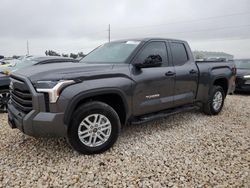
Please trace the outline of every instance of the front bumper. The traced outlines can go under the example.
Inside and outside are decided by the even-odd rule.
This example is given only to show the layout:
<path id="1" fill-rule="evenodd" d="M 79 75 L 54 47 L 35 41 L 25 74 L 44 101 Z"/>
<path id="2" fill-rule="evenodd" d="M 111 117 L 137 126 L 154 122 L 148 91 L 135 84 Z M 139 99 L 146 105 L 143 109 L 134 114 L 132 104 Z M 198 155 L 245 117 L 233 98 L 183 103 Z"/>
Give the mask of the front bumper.
<path id="1" fill-rule="evenodd" d="M 11 128 L 17 128 L 24 133 L 31 136 L 36 137 L 62 137 L 66 136 L 67 131 L 66 127 L 63 122 L 64 114 L 62 113 L 58 113 L 38 112 L 34 110 L 33 110 L 27 114 L 24 114 L 14 107 L 13 105 L 9 104 L 8 107 L 8 121 Z"/>
<path id="2" fill-rule="evenodd" d="M 11 79 L 12 81 L 10 89 L 11 97 L 8 104 L 8 118 L 9 124 L 11 128 L 17 128 L 24 133 L 31 136 L 38 137 L 62 137 L 66 136 L 67 132 L 67 127 L 64 123 L 64 113 L 61 111 L 56 112 L 46 111 L 45 100 L 45 96 L 41 93 L 37 93 L 29 80 L 20 76 L 16 77 L 16 79 Z M 20 86 L 29 88 L 30 92 L 32 96 L 32 109 L 27 112 L 22 111 L 17 104 L 16 99 L 18 99 L 14 94 L 14 89 L 17 87 L 21 88 Z M 19 99 L 21 102 L 22 100 L 20 97 Z"/>

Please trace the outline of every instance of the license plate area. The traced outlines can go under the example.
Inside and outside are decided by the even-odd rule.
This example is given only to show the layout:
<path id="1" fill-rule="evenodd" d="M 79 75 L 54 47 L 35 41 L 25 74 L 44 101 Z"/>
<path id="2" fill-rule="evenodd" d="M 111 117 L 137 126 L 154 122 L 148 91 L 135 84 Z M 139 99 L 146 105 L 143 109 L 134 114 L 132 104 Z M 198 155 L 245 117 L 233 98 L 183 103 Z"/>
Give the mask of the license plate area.
<path id="1" fill-rule="evenodd" d="M 8 107 L 8 118 L 9 124 L 11 128 L 17 128 L 23 132 L 23 124 L 22 126 L 23 119 L 25 115 L 26 114 L 24 114 L 16 109 L 13 105 L 9 104 Z"/>

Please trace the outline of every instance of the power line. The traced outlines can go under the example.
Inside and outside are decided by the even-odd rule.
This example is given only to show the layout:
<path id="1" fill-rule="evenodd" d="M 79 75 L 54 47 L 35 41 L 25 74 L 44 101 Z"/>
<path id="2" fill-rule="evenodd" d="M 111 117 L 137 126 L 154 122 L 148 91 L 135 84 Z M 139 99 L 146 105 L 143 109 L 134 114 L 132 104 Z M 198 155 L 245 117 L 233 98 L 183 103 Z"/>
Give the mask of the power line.
<path id="1" fill-rule="evenodd" d="M 155 35 L 162 34 L 174 34 L 178 33 L 176 34 L 187 33 L 193 33 L 197 32 L 210 31 L 218 30 L 233 29 L 239 29 L 243 27 L 250 27 L 250 24 L 248 25 L 232 26 L 225 27 L 213 28 L 206 29 L 194 30 L 184 31 L 176 32 L 162 33 L 158 33 Z"/>
<path id="2" fill-rule="evenodd" d="M 243 12 L 241 13 L 237 13 L 224 15 L 218 16 L 208 17 L 199 19 L 189 20 L 182 20 L 174 22 L 171 22 L 163 24 L 148 25 L 140 26 L 136 26 L 120 27 L 115 28 L 119 30 L 121 29 L 136 28 L 154 27 L 168 25 L 175 24 L 184 23 L 197 22 L 207 20 L 221 18 L 230 17 L 240 15 L 250 14 L 250 12 Z"/>
<path id="3" fill-rule="evenodd" d="M 186 23 L 197 22 L 207 20 L 222 18 L 235 16 L 239 15 L 243 15 L 250 14 L 250 12 L 243 12 L 239 13 L 229 14 L 219 16 L 215 16 L 198 19 L 190 20 L 182 20 L 174 22 L 171 22 L 163 24 L 147 25 L 141 26 L 137 26 L 121 27 L 113 27 L 113 29 L 117 30 L 133 28 L 134 29 L 138 28 L 136 29 L 151 27 L 163 26 L 168 25 L 175 24 Z M 94 35 L 103 33 L 103 31 L 98 31 L 94 32 L 86 32 L 85 35 Z M 109 23 L 108 30 L 108 40 L 110 43 L 111 37 L 111 30 L 110 25 Z"/>
<path id="4" fill-rule="evenodd" d="M 189 33 L 193 33 L 207 31 L 223 30 L 228 29 L 238 29 L 244 27 L 250 27 L 250 24 L 246 25 L 234 26 L 223 27 L 217 28 L 215 28 L 204 29 L 196 30 L 182 31 L 162 33 L 161 31 L 161 33 L 147 34 L 145 35 L 160 35 L 165 34 L 163 35 L 170 34 L 176 34 Z M 124 34 L 123 36 L 125 36 Z M 118 38 L 117 36 L 116 38 Z"/>
<path id="5" fill-rule="evenodd" d="M 211 42 L 224 41 L 230 41 L 245 40 L 249 40 L 250 38 L 250 37 L 244 37 L 236 38 L 232 38 L 226 37 L 228 38 L 223 38 L 219 39 L 221 38 L 216 39 L 207 39 L 200 41 L 203 42 L 207 42 L 207 40 L 209 40 L 209 42 L 213 41 Z M 196 39 L 192 40 L 190 41 L 196 41 L 194 40 Z"/>

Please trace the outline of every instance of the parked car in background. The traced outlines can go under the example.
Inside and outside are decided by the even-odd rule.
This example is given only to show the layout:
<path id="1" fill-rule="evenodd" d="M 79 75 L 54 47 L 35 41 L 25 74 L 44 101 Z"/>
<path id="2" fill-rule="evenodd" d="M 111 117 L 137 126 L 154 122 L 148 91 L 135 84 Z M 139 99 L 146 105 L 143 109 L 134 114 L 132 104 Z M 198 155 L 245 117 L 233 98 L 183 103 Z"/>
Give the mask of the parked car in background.
<path id="1" fill-rule="evenodd" d="M 23 63 L 25 60 L 29 60 L 29 59 L 34 57 L 30 55 L 28 56 L 21 56 L 18 58 L 17 59 L 13 58 L 6 58 L 2 61 L 2 65 L 0 65 L 0 72 L 3 72 L 5 70 L 10 70 L 15 69 L 16 66 L 17 68 L 19 63 Z"/>
<path id="2" fill-rule="evenodd" d="M 0 67 L 3 66 L 7 66 L 12 65 L 10 63 L 2 60 L 1 62 L 0 60 Z"/>
<path id="3" fill-rule="evenodd" d="M 9 85 L 10 81 L 9 76 L 2 73 L 0 73 L 0 113 L 8 111 L 7 110 L 7 105 L 9 98 Z"/>
<path id="4" fill-rule="evenodd" d="M 17 62 L 11 66 L 6 66 L 3 68 L 2 66 L 0 69 L 0 112 L 6 112 L 7 108 L 7 104 L 9 99 L 9 86 L 10 80 L 9 75 L 11 72 L 15 72 L 17 70 L 26 68 L 31 66 L 38 65 L 53 63 L 73 62 L 77 62 L 77 61 L 71 58 L 60 57 L 56 56 L 45 56 L 37 57 L 29 56 L 31 57 L 26 57 L 21 59 Z"/>
<path id="5" fill-rule="evenodd" d="M 236 72 L 233 62 L 223 62 L 211 61 L 195 62 L 193 55 L 187 42 L 179 40 L 156 38 L 125 40 L 111 42 L 98 47 L 79 62 L 73 65 L 69 63 L 63 63 L 59 66 L 55 64 L 36 66 L 14 72 L 11 76 L 11 97 L 8 107 L 9 124 L 13 128 L 17 128 L 24 133 L 34 137 L 43 136 L 57 136 L 66 137 L 69 143 L 76 151 L 86 154 L 92 154 L 104 152 L 112 146 L 118 138 L 122 125 L 131 124 L 139 124 L 181 112 L 201 108 L 205 114 L 216 115 L 222 110 L 225 99 L 232 86 Z"/>
<path id="6" fill-rule="evenodd" d="M 235 61 L 237 69 L 236 83 L 236 87 L 235 90 L 238 91 L 246 91 L 250 92 L 250 59 L 239 59 L 235 60 Z"/>

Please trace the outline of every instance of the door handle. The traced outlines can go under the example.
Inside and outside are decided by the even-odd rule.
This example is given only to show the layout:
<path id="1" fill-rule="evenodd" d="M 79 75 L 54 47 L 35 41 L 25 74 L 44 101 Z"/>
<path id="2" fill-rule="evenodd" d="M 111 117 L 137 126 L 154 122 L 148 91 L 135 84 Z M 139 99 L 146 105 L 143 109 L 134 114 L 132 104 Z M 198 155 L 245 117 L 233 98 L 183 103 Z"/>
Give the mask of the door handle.
<path id="1" fill-rule="evenodd" d="M 196 74 L 197 72 L 197 71 L 193 69 L 188 72 L 191 74 Z"/>
<path id="2" fill-rule="evenodd" d="M 173 76 L 177 73 L 170 71 L 169 71 L 165 73 L 165 76 Z"/>

